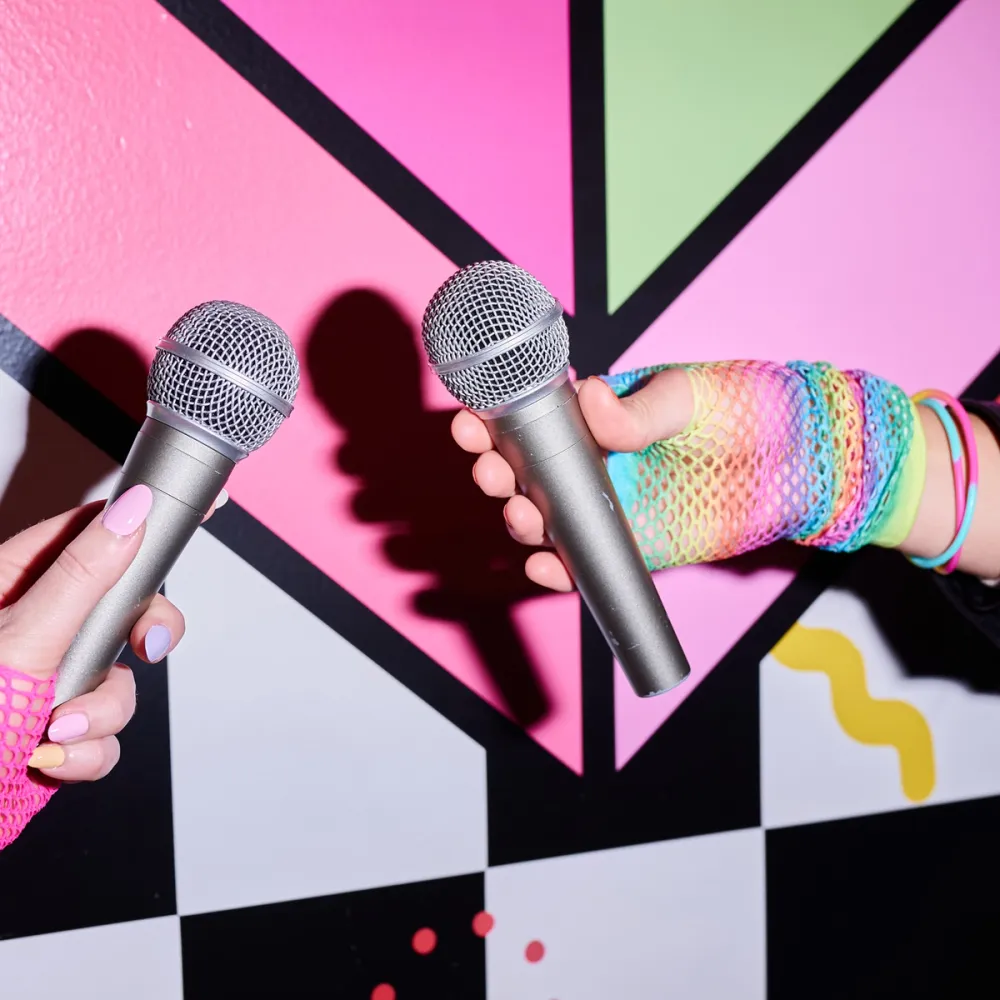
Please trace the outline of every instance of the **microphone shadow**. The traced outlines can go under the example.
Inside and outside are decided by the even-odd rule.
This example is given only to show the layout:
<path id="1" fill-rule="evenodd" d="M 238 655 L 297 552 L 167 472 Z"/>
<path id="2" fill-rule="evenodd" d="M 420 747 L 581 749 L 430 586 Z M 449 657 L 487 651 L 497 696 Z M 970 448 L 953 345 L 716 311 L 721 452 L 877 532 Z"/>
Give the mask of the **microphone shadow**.
<path id="1" fill-rule="evenodd" d="M 455 445 L 449 433 L 453 412 L 430 411 L 423 404 L 421 381 L 426 363 L 419 350 L 413 328 L 387 299 L 369 289 L 353 289 L 335 298 L 310 333 L 306 354 L 306 369 L 316 395 L 331 418 L 346 433 L 346 441 L 333 457 L 334 465 L 359 483 L 351 509 L 360 522 L 386 525 L 389 531 L 382 548 L 391 564 L 407 572 L 433 575 L 433 582 L 414 597 L 414 608 L 421 616 L 459 624 L 471 640 L 511 716 L 525 728 L 547 717 L 551 703 L 511 616 L 516 603 L 542 592 L 523 576 L 526 551 L 504 531 L 499 502 L 483 496 L 471 478 L 472 459 Z"/>
<path id="2" fill-rule="evenodd" d="M 137 422 L 141 421 L 145 411 L 145 387 L 148 366 L 130 344 L 112 332 L 99 329 L 82 329 L 69 333 L 40 358 L 25 387 L 30 391 L 23 449 L 0 497 L 0 539 L 6 539 L 33 524 L 83 504 L 92 490 L 119 467 L 119 463 L 95 446 L 81 446 L 80 437 L 38 399 L 52 398 L 65 390 L 67 368 L 84 378 Z M 84 525 L 75 523 L 50 547 L 52 556 Z M 39 569 L 50 553 L 39 554 Z M 89 414 L 95 420 L 103 420 L 103 412 Z"/>

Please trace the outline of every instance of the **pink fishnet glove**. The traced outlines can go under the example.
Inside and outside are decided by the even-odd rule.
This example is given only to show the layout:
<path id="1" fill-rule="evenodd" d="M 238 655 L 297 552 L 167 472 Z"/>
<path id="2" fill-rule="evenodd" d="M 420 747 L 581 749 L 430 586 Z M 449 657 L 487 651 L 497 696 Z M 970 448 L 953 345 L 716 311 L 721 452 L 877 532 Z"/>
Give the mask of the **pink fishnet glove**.
<path id="1" fill-rule="evenodd" d="M 28 771 L 27 763 L 46 731 L 54 697 L 54 679 L 40 680 L 0 665 L 0 851 L 15 840 L 27 824 L 47 803 L 57 788 L 57 784 L 37 780 L 37 775 Z"/>

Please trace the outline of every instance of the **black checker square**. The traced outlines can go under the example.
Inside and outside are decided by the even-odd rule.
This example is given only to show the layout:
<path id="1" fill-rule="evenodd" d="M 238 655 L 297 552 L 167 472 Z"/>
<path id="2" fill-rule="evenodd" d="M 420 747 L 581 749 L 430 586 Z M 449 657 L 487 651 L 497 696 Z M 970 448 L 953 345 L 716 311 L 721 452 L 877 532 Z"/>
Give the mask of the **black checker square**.
<path id="1" fill-rule="evenodd" d="M 217 1000 L 222 997 L 263 998 L 318 996 L 347 1000 L 397 1000 L 485 1000 L 485 940 L 473 931 L 472 920 L 484 907 L 484 881 L 483 873 L 191 916 L 181 918 L 185 1000 Z M 414 934 L 427 928 L 437 935 L 433 950 L 423 955 L 414 948 Z"/>
<path id="2" fill-rule="evenodd" d="M 989 798 L 766 831 L 768 974 L 769 1000 L 938 1000 L 984 1000 L 1000 995 L 997 943 L 1000 934 L 1000 798 Z"/>

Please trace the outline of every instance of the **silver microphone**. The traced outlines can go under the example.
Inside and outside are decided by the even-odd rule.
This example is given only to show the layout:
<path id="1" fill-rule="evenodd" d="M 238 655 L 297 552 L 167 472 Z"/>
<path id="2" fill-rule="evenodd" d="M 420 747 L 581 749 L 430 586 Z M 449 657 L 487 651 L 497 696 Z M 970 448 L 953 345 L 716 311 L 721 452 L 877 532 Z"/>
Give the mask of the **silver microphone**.
<path id="1" fill-rule="evenodd" d="M 131 630 L 163 584 L 168 573 L 220 493 L 237 462 L 267 443 L 292 410 L 299 383 L 299 364 L 289 337 L 268 318 L 244 305 L 215 300 L 195 307 L 179 319 L 158 345 L 148 380 L 147 414 L 109 499 L 108 506 L 132 486 L 146 484 L 154 497 L 140 549 L 121 579 L 99 602 L 78 633 L 58 668 L 55 705 L 94 689 L 104 679 L 126 644 Z"/>
<path id="2" fill-rule="evenodd" d="M 686 679 L 691 669 L 658 595 L 608 475 L 604 459 L 582 415 L 574 385 L 569 377 L 569 336 L 560 305 L 535 277 L 507 262 L 481 262 L 459 270 L 438 289 L 425 311 L 422 326 L 423 343 L 432 367 L 450 393 L 484 420 L 497 450 L 512 466 L 520 489 L 541 509 L 547 532 L 637 695 L 646 698 L 666 691 Z"/>

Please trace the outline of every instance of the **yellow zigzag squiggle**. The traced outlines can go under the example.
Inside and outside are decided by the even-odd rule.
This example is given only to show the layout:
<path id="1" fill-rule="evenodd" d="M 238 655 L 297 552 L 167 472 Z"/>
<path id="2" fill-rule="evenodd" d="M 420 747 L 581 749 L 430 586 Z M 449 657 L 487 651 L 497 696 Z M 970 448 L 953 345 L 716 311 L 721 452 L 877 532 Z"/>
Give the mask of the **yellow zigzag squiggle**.
<path id="1" fill-rule="evenodd" d="M 930 795 L 935 785 L 935 766 L 932 737 L 929 726 L 919 711 L 904 701 L 872 699 L 867 689 L 864 662 L 859 650 L 842 633 L 827 629 L 809 628 L 796 624 L 772 650 L 772 655 L 787 668 L 800 671 L 818 671 L 827 675 L 830 682 L 834 713 L 843 731 L 858 742 L 872 746 L 892 746 L 898 754 L 903 792 L 911 801 L 922 801 Z"/>

